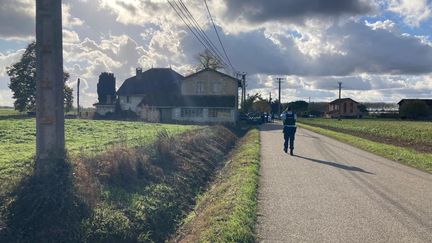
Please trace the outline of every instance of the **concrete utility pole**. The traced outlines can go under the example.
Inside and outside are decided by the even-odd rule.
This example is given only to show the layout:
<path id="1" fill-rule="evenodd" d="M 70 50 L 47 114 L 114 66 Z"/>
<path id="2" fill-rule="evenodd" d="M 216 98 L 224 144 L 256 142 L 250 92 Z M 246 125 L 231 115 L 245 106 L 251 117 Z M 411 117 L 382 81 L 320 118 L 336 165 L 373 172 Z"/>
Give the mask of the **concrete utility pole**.
<path id="1" fill-rule="evenodd" d="M 282 114 L 281 113 L 282 102 L 281 101 L 281 83 L 283 79 L 284 81 L 284 78 L 276 78 L 276 79 L 278 82 L 278 88 L 279 92 L 278 97 L 279 101 L 278 110 L 278 115 Z"/>
<path id="2" fill-rule="evenodd" d="M 338 104 L 339 114 L 339 118 L 337 119 L 341 120 L 341 104 L 342 106 L 341 101 L 341 94 L 342 86 L 342 82 L 338 82 L 339 90 L 339 97 Z"/>
<path id="3" fill-rule="evenodd" d="M 64 96 L 63 92 L 64 86 L 62 38 L 62 11 L 61 0 L 36 0 L 36 61 L 37 65 L 36 74 L 37 91 L 36 100 L 36 164 L 36 169 L 44 171 L 48 165 L 46 162 L 50 160 L 63 159 L 65 150 L 64 123 Z"/>
<path id="4" fill-rule="evenodd" d="M 80 118 L 80 78 L 78 78 L 77 83 L 77 118 Z"/>
<path id="5" fill-rule="evenodd" d="M 242 104 L 244 105 L 246 98 L 246 75 L 248 74 L 244 73 L 242 75 L 242 81 L 243 91 L 242 100 Z"/>

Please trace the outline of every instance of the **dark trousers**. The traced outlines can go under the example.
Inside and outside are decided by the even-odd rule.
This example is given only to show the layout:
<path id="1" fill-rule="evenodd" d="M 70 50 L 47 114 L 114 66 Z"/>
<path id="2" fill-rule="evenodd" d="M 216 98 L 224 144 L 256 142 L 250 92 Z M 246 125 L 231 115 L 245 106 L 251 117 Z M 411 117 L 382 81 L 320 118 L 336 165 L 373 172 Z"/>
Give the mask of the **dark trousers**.
<path id="1" fill-rule="evenodd" d="M 296 127 L 284 127 L 284 141 L 285 139 L 284 145 L 284 149 L 287 150 L 288 148 L 288 142 L 290 146 L 289 145 L 290 150 L 293 150 L 294 148 L 294 144 L 296 129 Z"/>

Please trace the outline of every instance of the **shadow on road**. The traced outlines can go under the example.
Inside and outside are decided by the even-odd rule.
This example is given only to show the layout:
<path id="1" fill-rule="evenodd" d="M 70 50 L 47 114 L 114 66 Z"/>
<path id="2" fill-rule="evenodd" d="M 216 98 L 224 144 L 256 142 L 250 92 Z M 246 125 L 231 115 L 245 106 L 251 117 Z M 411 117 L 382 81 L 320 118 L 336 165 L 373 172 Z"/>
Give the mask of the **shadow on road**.
<path id="1" fill-rule="evenodd" d="M 345 165 L 329 161 L 326 161 L 309 158 L 297 155 L 293 155 L 296 157 L 311 161 L 317 163 L 323 164 L 338 168 L 346 170 L 358 172 L 376 175 L 373 173 L 369 172 L 357 167 Z"/>

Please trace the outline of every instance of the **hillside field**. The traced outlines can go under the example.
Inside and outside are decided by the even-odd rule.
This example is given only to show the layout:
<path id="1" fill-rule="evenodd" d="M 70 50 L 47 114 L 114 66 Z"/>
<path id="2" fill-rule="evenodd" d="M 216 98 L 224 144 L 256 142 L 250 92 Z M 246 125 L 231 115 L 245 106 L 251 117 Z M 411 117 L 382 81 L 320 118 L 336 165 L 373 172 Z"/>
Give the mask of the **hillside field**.
<path id="1" fill-rule="evenodd" d="M 115 144 L 121 143 L 130 146 L 148 144 L 154 141 L 156 134 L 163 130 L 172 135 L 178 134 L 198 127 L 196 126 L 164 125 L 139 122 L 109 121 L 87 120 L 66 120 L 66 146 L 70 155 L 75 156 L 81 154 L 93 154 L 104 151 L 109 147 Z M 17 182 L 24 174 L 28 174 L 33 163 L 33 159 L 35 152 L 35 119 L 23 118 L 18 119 L 0 115 L 0 194 L 4 191 L 5 187 L 9 186 Z M 0 109 L 0 114 L 5 114 L 10 115 L 14 111 Z"/>

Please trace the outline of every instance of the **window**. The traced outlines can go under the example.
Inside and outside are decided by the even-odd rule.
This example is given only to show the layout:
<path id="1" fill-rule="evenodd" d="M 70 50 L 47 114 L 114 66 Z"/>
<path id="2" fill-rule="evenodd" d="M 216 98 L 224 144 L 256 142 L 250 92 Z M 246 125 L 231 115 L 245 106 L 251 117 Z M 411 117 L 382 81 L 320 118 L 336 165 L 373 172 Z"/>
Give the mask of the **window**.
<path id="1" fill-rule="evenodd" d="M 229 109 L 216 108 L 213 108 L 209 109 L 209 117 L 212 118 L 231 118 L 231 110 Z"/>
<path id="2" fill-rule="evenodd" d="M 222 91 L 222 86 L 221 82 L 217 81 L 216 80 L 213 84 L 213 93 L 216 94 L 220 94 Z"/>
<path id="3" fill-rule="evenodd" d="M 350 104 L 350 113 L 354 113 L 354 106 L 353 105 L 355 104 L 351 103 Z"/>
<path id="4" fill-rule="evenodd" d="M 192 118 L 203 117 L 203 109 L 201 108 L 182 108 L 181 111 L 181 117 L 186 118 Z"/>
<path id="5" fill-rule="evenodd" d="M 196 94 L 203 94 L 204 92 L 204 83 L 202 81 L 198 81 L 196 84 Z"/>
<path id="6" fill-rule="evenodd" d="M 126 96 L 126 103 L 131 103 L 130 100 L 130 96 Z"/>

